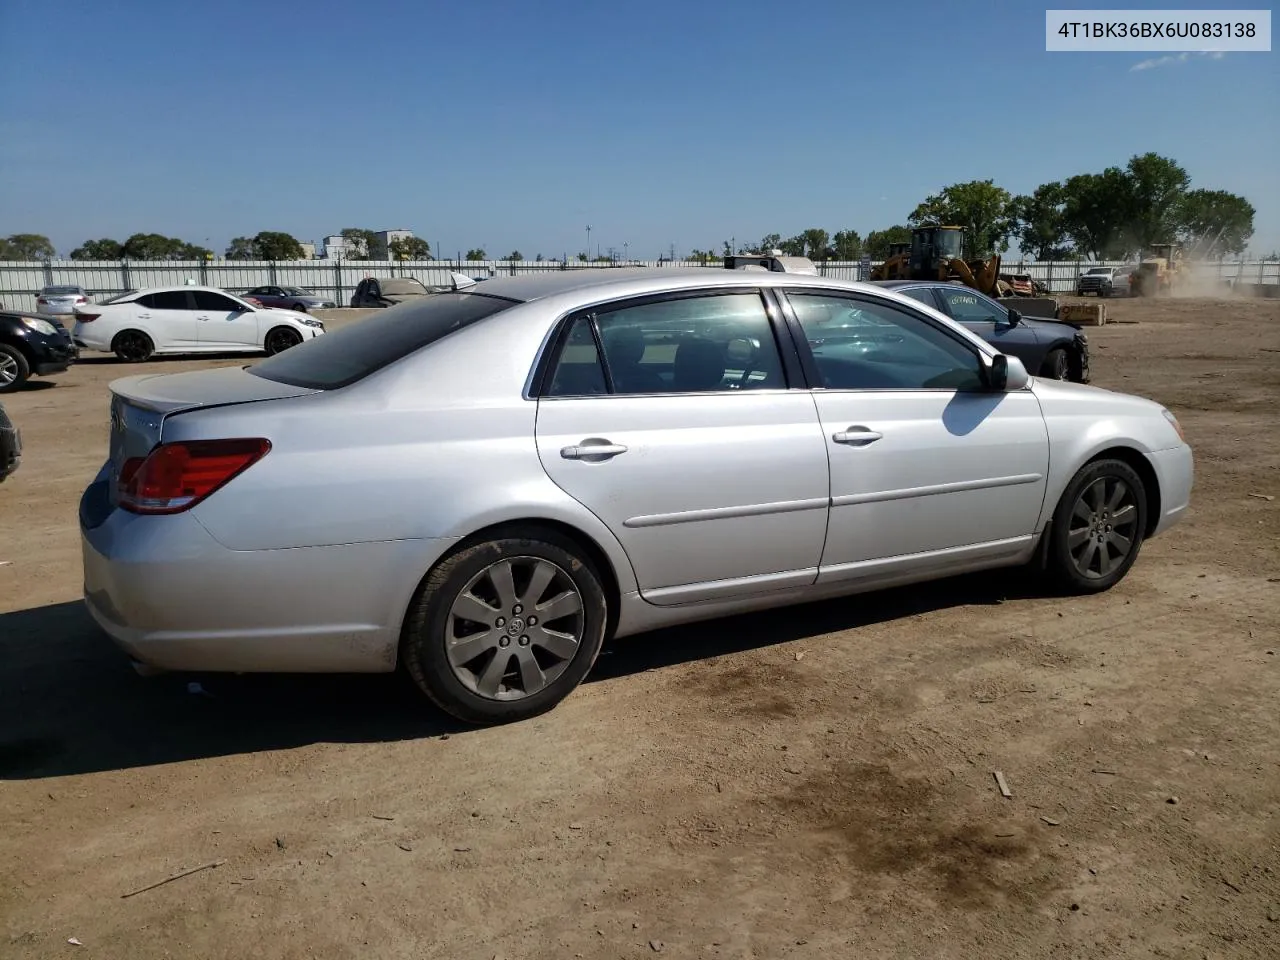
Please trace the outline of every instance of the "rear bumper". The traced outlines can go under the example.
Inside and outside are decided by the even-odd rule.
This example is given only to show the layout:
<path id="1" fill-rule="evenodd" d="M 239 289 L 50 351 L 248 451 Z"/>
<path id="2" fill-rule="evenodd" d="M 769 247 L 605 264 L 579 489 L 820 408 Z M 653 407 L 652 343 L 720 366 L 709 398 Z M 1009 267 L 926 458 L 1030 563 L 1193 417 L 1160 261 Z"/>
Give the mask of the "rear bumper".
<path id="1" fill-rule="evenodd" d="M 96 622 L 132 659 L 163 670 L 255 672 L 388 672 L 395 669 L 402 618 L 414 589 L 425 572 L 424 551 L 442 554 L 449 541 L 398 541 L 272 550 L 234 551 L 219 544 L 191 513 L 168 516 L 141 516 L 111 507 L 102 473 L 84 493 L 80 510 L 85 604 Z"/>
<path id="2" fill-rule="evenodd" d="M 1182 520 L 1189 506 L 1194 477 L 1194 463 L 1192 449 L 1184 444 L 1178 447 L 1157 451 L 1149 455 L 1156 474 L 1160 492 L 1161 514 L 1152 536 L 1162 533 Z"/>

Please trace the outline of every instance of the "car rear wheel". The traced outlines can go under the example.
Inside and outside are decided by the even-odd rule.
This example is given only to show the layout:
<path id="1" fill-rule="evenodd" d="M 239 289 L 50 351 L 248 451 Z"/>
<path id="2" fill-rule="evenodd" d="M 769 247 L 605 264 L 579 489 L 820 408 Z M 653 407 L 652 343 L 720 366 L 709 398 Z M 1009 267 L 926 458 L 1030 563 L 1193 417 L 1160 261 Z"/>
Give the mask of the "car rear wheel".
<path id="1" fill-rule="evenodd" d="M 132 330 L 125 330 L 117 334 L 112 342 L 112 350 L 121 361 L 132 363 L 144 362 L 150 358 L 154 352 L 154 345 L 150 337 L 140 331 Z"/>
<path id="2" fill-rule="evenodd" d="M 0 343 L 0 393 L 14 392 L 23 386 L 30 377 L 30 367 L 24 355 L 15 347 Z"/>
<path id="3" fill-rule="evenodd" d="M 1068 486 L 1055 510 L 1047 556 L 1048 573 L 1060 587 L 1074 593 L 1094 593 L 1108 590 L 1122 579 L 1136 560 L 1145 535 L 1147 516 L 1146 491 L 1141 478 L 1133 468 L 1122 460 L 1104 459 L 1087 464 L 1076 475 Z"/>
<path id="4" fill-rule="evenodd" d="M 599 577 L 589 559 L 571 542 L 547 530 L 519 531 L 460 550 L 440 563 L 423 582 L 407 614 L 402 637 L 401 660 L 415 683 L 440 709 L 469 724 L 492 724 L 522 720 L 551 709 L 575 689 L 591 669 L 603 643 L 607 619 L 607 602 Z"/>
<path id="5" fill-rule="evenodd" d="M 1049 351 L 1042 364 L 1041 375 L 1047 378 L 1058 380 L 1069 380 L 1070 364 L 1067 352 L 1064 348 L 1059 347 Z"/>
<path id="6" fill-rule="evenodd" d="M 270 355 L 274 355 L 301 343 L 303 338 L 298 331 L 287 327 L 277 327 L 268 332 L 264 342 L 264 349 Z"/>

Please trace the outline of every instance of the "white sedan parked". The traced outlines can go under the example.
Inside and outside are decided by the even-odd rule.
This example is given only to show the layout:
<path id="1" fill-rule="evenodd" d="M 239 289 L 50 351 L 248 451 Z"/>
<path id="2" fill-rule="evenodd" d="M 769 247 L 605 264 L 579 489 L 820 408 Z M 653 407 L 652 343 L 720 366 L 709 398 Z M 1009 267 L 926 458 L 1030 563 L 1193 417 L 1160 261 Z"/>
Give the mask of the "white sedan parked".
<path id="1" fill-rule="evenodd" d="M 126 362 L 141 362 L 156 354 L 250 352 L 277 353 L 324 333 L 324 323 L 303 313 L 257 306 L 219 289 L 191 285 L 133 290 L 98 304 L 76 307 L 73 339 L 81 348 L 113 353 Z"/>

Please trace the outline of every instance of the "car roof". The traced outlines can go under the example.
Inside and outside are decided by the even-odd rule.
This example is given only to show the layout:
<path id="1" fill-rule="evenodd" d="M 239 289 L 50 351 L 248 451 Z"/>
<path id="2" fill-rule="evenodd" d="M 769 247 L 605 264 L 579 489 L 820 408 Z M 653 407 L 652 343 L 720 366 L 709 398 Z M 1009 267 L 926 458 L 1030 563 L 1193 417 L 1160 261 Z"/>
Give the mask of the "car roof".
<path id="1" fill-rule="evenodd" d="M 562 270 L 512 276 L 496 276 L 484 281 L 483 294 L 526 302 L 577 292 L 598 289 L 607 296 L 612 287 L 623 296 L 641 295 L 649 291 L 673 290 L 709 286 L 824 286 L 855 290 L 875 288 L 863 283 L 831 277 L 779 272 L 720 269 L 706 267 L 636 268 L 611 268 L 606 267 Z"/>
<path id="2" fill-rule="evenodd" d="M 205 291 L 234 296 L 241 296 L 224 289 L 210 286 L 181 284 L 141 288 L 129 295 L 131 300 L 146 295 L 159 292 L 188 291 Z M 260 286 L 279 286 L 279 284 L 264 284 Z"/>

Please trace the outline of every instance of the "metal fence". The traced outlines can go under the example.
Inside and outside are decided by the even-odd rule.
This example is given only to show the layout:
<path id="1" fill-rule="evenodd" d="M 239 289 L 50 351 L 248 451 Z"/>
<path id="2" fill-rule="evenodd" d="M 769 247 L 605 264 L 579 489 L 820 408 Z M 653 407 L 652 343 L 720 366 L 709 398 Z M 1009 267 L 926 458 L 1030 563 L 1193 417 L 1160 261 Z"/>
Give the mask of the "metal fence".
<path id="1" fill-rule="evenodd" d="M 487 277 L 610 266 L 576 261 L 383 261 L 315 260 L 285 262 L 221 261 L 174 262 L 64 261 L 0 262 L 0 304 L 10 309 L 34 311 L 36 294 L 45 286 L 71 283 L 86 288 L 99 301 L 128 290 L 189 283 L 211 286 L 242 294 L 255 287 L 266 285 L 299 286 L 346 306 L 357 284 L 366 277 L 411 276 L 429 285 L 447 283 L 450 271 L 476 277 Z M 1125 266 L 1124 262 L 1021 262 L 1005 260 L 1002 273 L 1030 275 L 1057 294 L 1074 292 L 1077 276 L 1095 266 Z M 1196 264 L 1193 277 L 1203 282 L 1280 283 L 1280 261 L 1245 261 Z M 864 279 L 862 262 L 817 262 L 821 275 L 850 280 Z M 696 267 L 721 268 L 721 261 L 626 261 L 611 265 L 648 268 Z"/>

